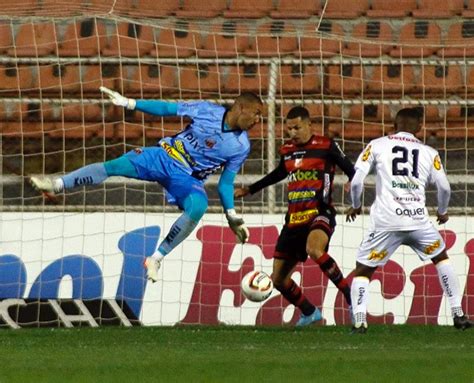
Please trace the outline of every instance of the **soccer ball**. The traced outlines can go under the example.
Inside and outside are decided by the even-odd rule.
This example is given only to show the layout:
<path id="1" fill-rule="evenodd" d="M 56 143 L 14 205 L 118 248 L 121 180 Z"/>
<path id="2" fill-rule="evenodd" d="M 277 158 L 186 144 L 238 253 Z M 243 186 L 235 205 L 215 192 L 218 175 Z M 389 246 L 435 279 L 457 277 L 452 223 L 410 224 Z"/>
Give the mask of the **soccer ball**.
<path id="1" fill-rule="evenodd" d="M 245 275 L 241 282 L 241 286 L 242 292 L 245 297 L 251 301 L 256 302 L 262 302 L 270 296 L 273 289 L 273 283 L 270 277 L 265 273 L 261 271 L 255 270 Z"/>

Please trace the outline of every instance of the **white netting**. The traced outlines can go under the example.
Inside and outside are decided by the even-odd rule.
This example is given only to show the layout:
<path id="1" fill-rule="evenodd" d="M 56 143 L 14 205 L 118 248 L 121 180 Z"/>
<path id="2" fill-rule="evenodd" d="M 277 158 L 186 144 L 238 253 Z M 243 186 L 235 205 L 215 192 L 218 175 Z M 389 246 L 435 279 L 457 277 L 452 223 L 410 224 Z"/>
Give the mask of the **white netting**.
<path id="1" fill-rule="evenodd" d="M 128 250 L 116 245 L 133 230 L 139 230 L 151 247 L 157 239 L 144 228 L 159 225 L 163 238 L 178 211 L 165 205 L 161 186 L 122 179 L 109 179 L 103 186 L 85 189 L 78 188 L 53 202 L 38 196 L 25 181 L 32 174 L 63 174 L 84 165 L 116 157 L 137 146 L 154 145 L 159 138 L 176 133 L 186 126 L 187 120 L 146 115 L 113 106 L 99 93 L 99 86 L 111 87 L 129 97 L 170 100 L 211 100 L 225 105 L 242 91 L 256 91 L 267 105 L 263 122 L 250 132 L 253 148 L 237 182 L 250 183 L 276 166 L 278 147 L 284 140 L 283 118 L 293 105 L 304 104 L 310 111 L 315 132 L 333 136 L 353 160 L 370 139 L 392 132 L 395 113 L 404 106 L 424 106 L 424 127 L 418 136 L 441 152 L 453 188 L 452 211 L 459 214 L 448 227 L 458 238 L 452 250 L 464 284 L 469 266 L 463 247 L 472 233 L 472 148 L 474 105 L 470 90 L 474 81 L 473 56 L 474 22 L 460 17 L 435 19 L 404 18 L 402 14 L 383 16 L 374 1 L 370 10 L 361 2 L 346 13 L 338 2 L 314 6 L 314 2 L 302 2 L 298 8 L 290 1 L 262 1 L 245 8 L 246 1 L 214 1 L 203 7 L 195 1 L 85 1 L 75 3 L 27 0 L 0 10 L 0 124 L 2 131 L 2 253 L 20 257 L 3 259 L 19 277 L 3 279 L 4 297 L 45 297 L 58 291 L 42 289 L 36 278 L 56 260 L 70 254 L 82 254 L 96 263 L 101 271 L 104 297 L 117 297 L 142 302 L 133 306 L 146 324 L 172 323 L 182 320 L 189 323 L 276 323 L 293 318 L 292 308 L 282 312 L 280 298 L 272 298 L 257 315 L 258 307 L 240 302 L 238 287 L 239 277 L 251 267 L 248 258 L 253 258 L 256 266 L 271 272 L 271 256 L 277 228 L 281 226 L 286 203 L 284 185 L 278 185 L 237 204 L 254 228 L 253 244 L 234 248 L 221 215 L 205 215 L 199 230 L 167 259 L 159 287 L 138 285 L 123 293 L 126 271 L 134 278 L 142 279 L 140 268 L 123 271 L 118 265 Z M 425 280 L 437 277 L 430 268 L 421 270 L 408 250 L 395 256 L 406 272 L 392 265 L 378 278 L 388 278 L 384 299 L 374 293 L 376 313 L 395 312 L 395 322 L 413 321 L 428 322 L 449 320 L 446 309 L 439 310 L 442 295 Z M 306 293 L 322 307 L 329 323 L 342 323 L 348 319 L 336 290 L 325 281 L 317 268 L 308 265 L 301 269 Z M 354 265 L 355 250 L 368 223 L 364 218 L 355 229 L 340 220 L 330 251 L 349 275 Z M 55 279 L 60 296 L 91 298 L 74 284 L 74 275 Z M 344 176 L 336 177 L 333 200 L 340 209 L 348 199 L 343 190 Z M 215 186 L 217 176 L 209 181 L 210 212 L 221 213 Z M 367 186 L 366 205 L 373 199 L 373 185 Z M 430 208 L 435 207 L 436 195 L 430 190 L 428 202 Z M 220 272 L 205 268 L 216 261 Z"/>

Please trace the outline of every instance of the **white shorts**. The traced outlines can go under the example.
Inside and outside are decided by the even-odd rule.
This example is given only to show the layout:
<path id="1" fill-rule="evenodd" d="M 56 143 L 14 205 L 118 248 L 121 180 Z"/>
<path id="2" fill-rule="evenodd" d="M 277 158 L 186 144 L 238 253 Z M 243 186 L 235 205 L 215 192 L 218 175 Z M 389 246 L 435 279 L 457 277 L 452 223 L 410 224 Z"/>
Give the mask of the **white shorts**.
<path id="1" fill-rule="evenodd" d="M 432 226 L 423 229 L 408 231 L 372 231 L 368 233 L 360 245 L 357 256 L 357 261 L 362 264 L 371 267 L 382 266 L 386 264 L 390 257 L 397 249 L 401 245 L 405 245 L 410 246 L 423 261 L 431 259 L 440 254 L 445 248 L 445 243 L 439 232 Z"/>

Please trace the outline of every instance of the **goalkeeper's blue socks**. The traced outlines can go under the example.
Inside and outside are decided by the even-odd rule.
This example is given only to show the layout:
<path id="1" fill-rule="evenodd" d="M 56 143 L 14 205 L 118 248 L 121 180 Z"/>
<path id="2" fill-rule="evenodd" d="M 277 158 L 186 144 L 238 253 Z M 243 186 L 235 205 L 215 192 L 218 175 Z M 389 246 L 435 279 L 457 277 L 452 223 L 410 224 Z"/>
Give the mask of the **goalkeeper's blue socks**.
<path id="1" fill-rule="evenodd" d="M 182 203 L 182 207 L 184 212 L 173 225 L 165 238 L 158 248 L 158 252 L 151 256 L 160 260 L 170 252 L 192 233 L 195 228 L 207 209 L 208 203 L 206 194 L 195 192 L 197 193 L 192 193 L 187 196 Z"/>
<path id="2" fill-rule="evenodd" d="M 108 177 L 108 175 L 104 163 L 95 163 L 78 169 L 62 177 L 61 177 L 63 184 L 63 189 L 70 189 L 81 186 L 90 185 L 96 185 L 101 183 L 105 181 Z"/>
<path id="3" fill-rule="evenodd" d="M 153 258 L 160 259 L 167 255 L 170 252 L 184 240 L 188 237 L 197 225 L 198 223 L 190 218 L 187 213 L 183 213 L 172 226 L 165 238 L 161 243 L 158 248 L 158 252 L 152 255 Z"/>

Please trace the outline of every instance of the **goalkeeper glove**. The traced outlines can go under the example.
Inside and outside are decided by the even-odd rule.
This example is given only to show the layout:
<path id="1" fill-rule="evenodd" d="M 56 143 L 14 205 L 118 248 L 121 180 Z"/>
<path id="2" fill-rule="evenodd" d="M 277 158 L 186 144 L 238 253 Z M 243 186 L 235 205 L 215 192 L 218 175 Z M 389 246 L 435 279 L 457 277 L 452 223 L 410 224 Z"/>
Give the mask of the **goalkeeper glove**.
<path id="1" fill-rule="evenodd" d="M 121 94 L 115 91 L 109 89 L 105 87 L 101 86 L 99 89 L 108 96 L 114 105 L 121 106 L 131 110 L 135 109 L 136 104 L 136 100 L 122 96 Z"/>
<path id="2" fill-rule="evenodd" d="M 242 218 L 237 216 L 234 209 L 230 209 L 226 211 L 226 216 L 229 226 L 236 236 L 239 243 L 246 243 L 249 238 L 249 231 L 244 222 Z"/>

